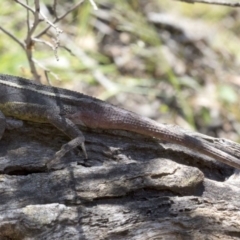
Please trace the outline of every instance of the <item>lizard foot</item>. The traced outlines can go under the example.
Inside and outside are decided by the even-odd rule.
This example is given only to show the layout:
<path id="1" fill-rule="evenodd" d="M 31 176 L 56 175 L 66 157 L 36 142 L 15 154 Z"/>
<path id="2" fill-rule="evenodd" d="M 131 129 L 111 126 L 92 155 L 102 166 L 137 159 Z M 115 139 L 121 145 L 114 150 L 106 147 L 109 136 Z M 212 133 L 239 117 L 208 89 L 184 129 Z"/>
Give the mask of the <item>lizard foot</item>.
<path id="1" fill-rule="evenodd" d="M 59 151 L 55 153 L 54 157 L 46 162 L 45 164 L 47 168 L 48 169 L 52 168 L 53 165 L 58 165 L 55 163 L 59 162 L 62 157 L 68 152 L 74 148 L 78 146 L 81 146 L 82 149 L 85 157 L 85 159 L 89 159 L 88 158 L 84 142 L 81 141 L 80 145 L 78 141 L 82 139 L 75 138 L 66 144 L 63 145 Z M 55 167 L 54 168 L 55 170 Z"/>

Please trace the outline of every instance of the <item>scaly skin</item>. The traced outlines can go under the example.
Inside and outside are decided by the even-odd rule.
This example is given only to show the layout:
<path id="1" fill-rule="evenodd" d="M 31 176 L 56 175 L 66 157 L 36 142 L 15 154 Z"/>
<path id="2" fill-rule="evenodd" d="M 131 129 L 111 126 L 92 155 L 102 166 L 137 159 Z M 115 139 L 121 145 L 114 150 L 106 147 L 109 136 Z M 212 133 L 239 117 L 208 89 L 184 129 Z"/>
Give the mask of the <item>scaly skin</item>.
<path id="1" fill-rule="evenodd" d="M 90 121 L 80 116 L 81 121 L 85 123 L 85 125 L 90 127 L 95 127 L 107 129 L 114 129 L 125 130 L 149 136 L 169 142 L 177 144 L 206 155 L 210 157 L 214 158 L 226 164 L 239 169 L 240 162 L 237 158 L 211 146 L 206 142 L 186 134 L 182 132 L 176 128 L 174 131 L 167 126 L 163 124 L 158 123 L 148 118 L 140 116 L 136 114 L 131 112 L 111 105 L 108 105 L 101 109 L 101 114 L 95 112 L 95 119 L 97 119 L 97 127 L 95 122 L 93 126 L 92 126 Z M 74 119 L 71 120 L 77 124 L 78 124 L 78 117 L 76 114 Z"/>
<path id="2" fill-rule="evenodd" d="M 138 133 L 167 141 L 173 143 L 178 144 L 216 159 L 224 163 L 234 167 L 240 169 L 240 160 L 233 156 L 211 146 L 206 142 L 182 132 L 176 128 L 174 130 L 167 126 L 154 121 L 131 112 L 83 94 L 59 88 L 39 85 L 22 78 L 13 76 L 0 74 L 0 139 L 3 134 L 5 127 L 5 116 L 11 116 L 20 119 L 38 122 L 49 122 L 70 137 L 72 140 L 63 146 L 60 151 L 56 153 L 56 158 L 61 158 L 64 154 L 77 146 L 81 146 L 87 158 L 87 155 L 84 144 L 84 137 L 76 125 L 80 125 L 92 128 L 113 129 L 125 130 Z"/>

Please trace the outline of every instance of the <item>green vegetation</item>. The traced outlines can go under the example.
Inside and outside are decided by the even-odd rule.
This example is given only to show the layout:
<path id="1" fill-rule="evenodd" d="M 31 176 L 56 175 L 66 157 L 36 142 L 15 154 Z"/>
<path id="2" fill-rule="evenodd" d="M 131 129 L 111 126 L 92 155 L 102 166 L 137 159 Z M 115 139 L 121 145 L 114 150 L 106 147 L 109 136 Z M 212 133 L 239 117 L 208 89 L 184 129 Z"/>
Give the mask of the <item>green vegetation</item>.
<path id="1" fill-rule="evenodd" d="M 36 67 L 44 83 L 44 69 L 50 72 L 49 76 L 52 84 L 72 88 L 124 106 L 129 109 L 137 111 L 136 106 L 147 104 L 154 107 L 148 115 L 162 122 L 172 122 L 182 126 L 195 128 L 209 134 L 232 138 L 239 141 L 240 127 L 235 123 L 240 121 L 239 94 L 240 79 L 239 74 L 239 38 L 235 35 L 239 31 L 237 20 L 240 12 L 235 9 L 227 7 L 198 4 L 194 5 L 172 1 L 139 1 L 135 0 L 127 1 L 100 0 L 96 2 L 100 10 L 95 12 L 90 3 L 86 1 L 56 25 L 65 32 L 60 35 L 60 46 L 58 50 L 59 61 L 57 61 L 53 51 L 50 47 L 43 43 L 36 42 L 33 46 L 33 54 L 38 63 Z M 24 50 L 6 34 L 0 31 L 0 47 L 1 57 L 0 72 L 32 78 L 28 62 Z M 0 8 L 0 25 L 6 29 L 23 42 L 26 36 L 27 27 L 26 22 L 26 9 L 16 3 L 4 0 L 4 8 Z M 52 29 L 51 34 L 43 35 L 40 39 L 54 44 L 56 31 Z M 73 5 L 65 1 L 59 1 L 58 12 L 63 13 Z M 48 25 L 43 20 L 36 30 L 36 35 Z M 48 19 L 52 22 L 52 16 L 45 7 L 44 12 Z M 45 4 L 49 5 L 53 1 L 45 0 Z M 231 134 L 225 136 L 223 132 Z"/>

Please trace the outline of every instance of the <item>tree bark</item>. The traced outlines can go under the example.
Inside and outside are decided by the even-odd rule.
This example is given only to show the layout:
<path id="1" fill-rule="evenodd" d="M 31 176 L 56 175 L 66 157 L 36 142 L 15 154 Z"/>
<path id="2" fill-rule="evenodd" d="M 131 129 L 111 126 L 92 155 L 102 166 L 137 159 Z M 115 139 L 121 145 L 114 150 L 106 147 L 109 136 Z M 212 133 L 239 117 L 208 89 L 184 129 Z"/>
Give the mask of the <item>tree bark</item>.
<path id="1" fill-rule="evenodd" d="M 240 235 L 240 205 L 238 200 L 240 196 L 240 190 L 233 180 L 224 181 L 234 172 L 232 168 L 207 157 L 179 146 L 123 131 L 105 131 L 84 129 L 89 160 L 84 160 L 83 154 L 80 149 L 67 154 L 49 170 L 45 167 L 46 161 L 52 158 L 55 152 L 69 139 L 51 125 L 24 122 L 24 127 L 10 131 L 6 131 L 0 143 L 0 168 L 1 174 L 0 191 L 0 239 L 238 239 Z"/>

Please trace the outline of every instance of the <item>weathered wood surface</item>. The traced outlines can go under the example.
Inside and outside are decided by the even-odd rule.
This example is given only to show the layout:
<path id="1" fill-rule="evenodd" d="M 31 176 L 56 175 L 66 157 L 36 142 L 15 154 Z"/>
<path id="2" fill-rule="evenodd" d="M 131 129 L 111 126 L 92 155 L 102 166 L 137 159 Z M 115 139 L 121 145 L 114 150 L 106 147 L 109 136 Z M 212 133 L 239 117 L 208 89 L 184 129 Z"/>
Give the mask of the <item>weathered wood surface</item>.
<path id="1" fill-rule="evenodd" d="M 82 152 L 75 151 L 68 154 L 48 171 L 45 167 L 46 160 L 52 157 L 55 153 L 67 139 L 61 132 L 46 124 L 25 123 L 23 128 L 7 131 L 0 143 L 0 212 L 0 240 L 5 239 L 240 239 L 240 189 L 237 185 L 238 180 L 223 181 L 233 173 L 233 169 L 209 158 L 176 145 L 161 142 L 138 135 L 119 131 L 95 131 L 85 130 L 86 146 L 89 156 L 89 160 L 84 162 Z"/>

